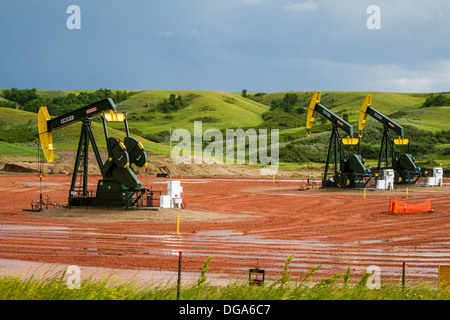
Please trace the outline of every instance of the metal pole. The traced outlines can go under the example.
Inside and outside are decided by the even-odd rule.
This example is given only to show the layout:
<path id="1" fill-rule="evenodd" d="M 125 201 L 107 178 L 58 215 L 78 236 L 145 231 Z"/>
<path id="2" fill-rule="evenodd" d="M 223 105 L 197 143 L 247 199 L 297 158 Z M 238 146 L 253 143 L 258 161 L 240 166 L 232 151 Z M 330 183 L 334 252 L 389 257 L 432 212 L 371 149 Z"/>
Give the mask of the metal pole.
<path id="1" fill-rule="evenodd" d="M 86 118 L 86 122 L 84 124 L 84 148 L 83 177 L 83 197 L 87 197 L 88 195 L 88 190 L 87 192 L 88 184 L 88 166 L 89 148 L 89 144 L 88 127 L 90 126 L 91 120 L 90 118 Z"/>
<path id="2" fill-rule="evenodd" d="M 170 129 L 170 137 L 169 146 L 170 144 L 169 151 L 170 167 L 170 180 L 172 180 L 172 167 L 173 163 L 172 165 L 171 150 L 171 141 L 172 129 L 175 127 L 171 126 Z"/>
<path id="3" fill-rule="evenodd" d="M 341 158 L 340 156 L 339 139 L 338 130 L 336 127 L 335 132 L 335 152 L 334 150 L 335 156 L 335 175 L 337 179 L 339 171 L 338 164 L 338 156 L 340 157 L 339 160 L 340 162 Z"/>
<path id="4" fill-rule="evenodd" d="M 171 151 L 171 133 L 172 127 L 170 127 L 169 140 L 169 151 L 170 167 L 170 180 L 172 180 L 172 166 Z"/>
<path id="5" fill-rule="evenodd" d="M 182 252 L 180 249 L 179 253 L 178 268 L 178 272 L 177 289 L 177 300 L 181 299 L 180 298 L 180 294 L 181 280 L 181 275 L 182 257 Z"/>
<path id="6" fill-rule="evenodd" d="M 125 113 L 125 122 L 124 120 L 125 126 L 127 137 L 130 137 L 129 129 L 127 121 L 127 113 Z"/>
<path id="7" fill-rule="evenodd" d="M 386 131 L 384 131 L 383 136 L 381 142 L 381 146 L 379 155 L 379 159 L 378 163 L 377 172 L 379 173 L 381 168 L 383 155 L 384 152 L 383 151 L 384 144 Z"/>
<path id="8" fill-rule="evenodd" d="M 84 136 L 85 132 L 84 127 L 84 122 L 81 129 L 81 130 L 79 142 L 75 161 L 74 169 L 72 177 L 71 186 L 69 194 L 69 208 L 71 203 L 70 199 L 75 195 L 75 188 L 77 180 L 78 170 L 79 168 L 81 155 L 83 151 L 83 144 L 85 140 Z"/>
<path id="9" fill-rule="evenodd" d="M 403 262 L 402 273 L 402 289 L 406 288 L 405 287 L 405 274 L 406 264 L 407 263 Z"/>
<path id="10" fill-rule="evenodd" d="M 177 291 L 177 300 L 181 299 L 180 298 L 181 279 L 181 275 L 182 257 L 182 250 L 179 250 L 178 270 Z M 179 235 L 179 231 L 180 215 L 178 215 L 177 222 L 177 237 L 178 247 L 179 245 L 179 238 L 178 240 Z"/>
<path id="11" fill-rule="evenodd" d="M 327 160 L 325 168 L 325 172 L 324 175 L 323 180 L 326 180 L 327 179 L 330 162 L 331 161 L 332 147 L 334 135 L 334 131 L 333 129 L 332 134 L 330 140 L 328 151 Z"/>
<path id="12" fill-rule="evenodd" d="M 43 204 L 42 195 L 42 181 L 43 175 L 42 164 L 40 144 L 38 140 L 38 168 L 40 180 L 40 196 L 39 207 L 39 211 L 43 210 L 42 209 L 42 202 Z"/>

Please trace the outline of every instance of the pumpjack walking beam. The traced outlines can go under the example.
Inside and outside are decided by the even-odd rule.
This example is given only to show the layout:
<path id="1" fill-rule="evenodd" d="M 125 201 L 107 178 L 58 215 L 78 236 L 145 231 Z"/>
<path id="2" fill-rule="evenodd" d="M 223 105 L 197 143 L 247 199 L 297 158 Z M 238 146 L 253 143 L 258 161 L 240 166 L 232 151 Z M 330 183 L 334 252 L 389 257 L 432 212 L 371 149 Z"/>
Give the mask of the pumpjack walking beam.
<path id="1" fill-rule="evenodd" d="M 40 107 L 38 114 L 38 126 L 40 142 L 45 156 L 48 162 L 53 162 L 54 158 L 54 154 L 52 132 L 56 130 L 75 123 L 92 117 L 106 111 L 112 111 L 112 113 L 116 113 L 116 107 L 112 99 L 108 98 L 87 106 L 78 109 L 55 118 L 51 119 L 46 107 Z M 98 157 L 97 160 L 102 158 Z M 90 128 L 90 123 L 88 125 Z"/>
<path id="2" fill-rule="evenodd" d="M 361 137 L 367 120 L 369 115 L 378 121 L 383 125 L 383 134 L 379 156 L 377 170 L 379 172 L 383 169 L 389 169 L 389 158 L 391 158 L 392 169 L 394 169 L 396 177 L 394 182 L 408 184 L 415 183 L 421 175 L 421 169 L 415 165 L 414 157 L 411 154 L 410 139 L 404 137 L 404 128 L 372 107 L 372 95 L 367 95 L 360 110 L 359 119 L 359 125 L 358 125 Z M 394 146 L 406 146 L 408 152 L 404 153 L 397 153 Z M 392 131 L 398 134 L 398 138 L 392 138 L 391 131 Z"/>
<path id="3" fill-rule="evenodd" d="M 370 179 L 370 175 L 364 165 L 364 161 L 360 155 L 360 139 L 354 136 L 354 130 L 353 126 L 329 110 L 320 103 L 321 92 L 317 90 L 312 97 L 308 108 L 306 124 L 307 136 L 310 136 L 310 131 L 313 125 L 317 113 L 332 123 L 332 132 L 330 140 L 326 164 L 322 184 L 324 186 L 329 186 L 349 187 L 364 187 Z M 344 146 L 353 146 L 358 148 L 358 154 L 352 154 L 346 157 L 344 154 Z M 347 133 L 347 137 L 341 138 L 339 134 L 339 128 Z M 334 161 L 334 172 L 329 172 L 329 168 L 332 161 Z M 332 180 L 328 177 L 332 174 Z M 366 181 L 363 180 L 368 177 Z"/>

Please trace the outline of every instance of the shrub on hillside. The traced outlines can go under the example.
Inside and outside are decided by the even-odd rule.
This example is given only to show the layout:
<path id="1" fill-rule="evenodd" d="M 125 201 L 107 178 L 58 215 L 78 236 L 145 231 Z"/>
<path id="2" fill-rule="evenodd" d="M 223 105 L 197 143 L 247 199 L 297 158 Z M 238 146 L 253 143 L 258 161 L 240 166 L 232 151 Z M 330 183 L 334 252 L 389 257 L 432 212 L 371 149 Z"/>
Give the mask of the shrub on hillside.
<path id="1" fill-rule="evenodd" d="M 423 108 L 437 106 L 450 106 L 450 97 L 448 97 L 442 94 L 437 94 L 439 95 L 433 95 L 427 98 L 423 104 L 422 105 Z"/>

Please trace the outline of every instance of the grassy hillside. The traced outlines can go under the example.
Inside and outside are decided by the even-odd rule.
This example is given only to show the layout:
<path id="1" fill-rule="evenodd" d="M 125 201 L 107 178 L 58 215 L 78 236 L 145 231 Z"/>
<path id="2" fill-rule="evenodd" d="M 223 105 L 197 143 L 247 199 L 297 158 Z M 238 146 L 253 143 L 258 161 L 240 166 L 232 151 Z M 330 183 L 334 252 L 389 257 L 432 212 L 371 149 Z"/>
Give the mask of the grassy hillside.
<path id="1" fill-rule="evenodd" d="M 0 142 L 0 160 L 4 159 L 17 158 L 30 158 L 30 160 L 36 160 L 38 156 L 38 151 L 37 149 L 33 149 L 29 147 L 25 147 L 1 141 Z"/>
<path id="2" fill-rule="evenodd" d="M 450 106 L 442 106 L 438 107 L 426 108 L 412 110 L 405 115 L 398 119 L 398 123 L 404 126 L 411 125 L 419 129 L 434 132 L 450 129 Z"/>
<path id="3" fill-rule="evenodd" d="M 386 115 L 391 115 L 397 112 L 401 111 L 405 113 L 402 118 L 408 119 L 408 114 L 419 110 L 425 100 L 430 94 L 387 93 L 383 92 L 343 92 L 323 91 L 321 94 L 321 104 L 335 113 L 341 115 L 345 113 L 349 115 L 349 122 L 353 124 L 357 124 L 360 109 L 364 100 L 367 95 L 372 95 L 372 107 Z M 254 99 L 260 102 L 269 105 L 272 100 L 277 99 L 282 99 L 286 92 L 280 92 L 276 93 L 268 93 L 259 98 Z M 314 92 L 292 92 L 297 94 L 300 98 L 299 106 L 308 107 L 311 98 Z M 429 120 L 424 128 L 428 130 L 435 130 L 435 123 Z M 430 112 L 434 113 L 434 110 Z"/>
<path id="4" fill-rule="evenodd" d="M 119 104 L 120 110 L 127 112 L 131 130 L 135 130 L 143 134 L 163 132 L 169 130 L 171 126 L 177 128 L 183 128 L 193 132 L 194 120 L 203 120 L 202 128 L 205 130 L 212 128 L 222 129 L 227 128 L 243 128 L 255 126 L 262 123 L 261 114 L 269 110 L 269 107 L 257 102 L 247 99 L 242 98 L 240 94 L 212 91 L 158 90 L 156 91 L 145 91 L 135 94 L 129 99 Z M 180 95 L 185 99 L 192 99 L 187 107 L 176 112 L 168 113 L 159 112 L 155 109 L 158 103 L 164 99 L 168 99 L 170 94 Z"/>
<path id="5" fill-rule="evenodd" d="M 323 162 L 326 155 L 331 125 L 318 116 L 314 124 L 312 138 L 305 137 L 305 125 L 306 115 L 303 111 L 307 108 L 313 92 L 290 92 L 298 95 L 298 100 L 291 110 L 273 109 L 274 101 L 283 101 L 287 92 L 267 93 L 249 93 L 247 98 L 243 98 L 240 93 L 232 93 L 213 91 L 170 90 L 141 90 L 122 102 L 116 103 L 119 112 L 126 112 L 131 133 L 142 142 L 150 153 L 169 154 L 169 127 L 188 129 L 192 133 L 195 120 L 203 120 L 203 131 L 212 128 L 222 129 L 231 128 L 272 128 L 280 130 L 280 160 L 294 164 Z M 432 158 L 439 165 L 450 168 L 450 141 L 446 132 L 450 130 L 449 116 L 450 106 L 443 106 L 423 108 L 423 103 L 431 94 L 386 93 L 382 92 L 341 92 L 323 91 L 320 103 L 342 117 L 348 117 L 348 121 L 354 125 L 356 133 L 360 108 L 366 96 L 372 95 L 374 108 L 405 127 L 405 136 L 412 139 L 414 154 L 419 161 L 426 161 Z M 37 139 L 37 114 L 14 109 L 0 108 L 0 140 L 12 144 L 26 146 L 32 141 Z M 382 130 L 381 126 L 374 118 L 369 118 L 364 132 L 362 152 L 370 164 L 376 157 Z M 77 149 L 80 124 L 76 124 L 54 132 L 55 149 Z M 167 100 L 171 94 L 181 96 L 183 100 L 188 102 L 186 106 L 172 112 L 162 112 L 159 107 L 162 101 Z M 79 90 L 67 91 L 37 90 L 40 96 L 50 98 L 64 96 L 70 93 L 91 92 L 96 90 Z M 99 147 L 102 151 L 106 150 L 102 125 L 97 119 L 92 125 Z M 121 138 L 125 136 L 123 124 L 108 124 L 109 135 Z"/>
<path id="6" fill-rule="evenodd" d="M 357 135 L 358 131 L 358 125 L 359 111 L 366 96 L 373 95 L 372 107 L 401 125 L 405 127 L 405 136 L 411 139 L 411 149 L 418 162 L 430 162 L 430 165 L 440 165 L 446 168 L 450 167 L 450 131 L 449 112 L 450 106 L 442 106 L 423 108 L 423 102 L 433 94 L 418 94 L 371 92 L 329 92 L 323 91 L 321 97 L 321 104 L 343 118 L 348 117 L 348 122 L 353 125 Z M 267 119 L 266 124 L 276 128 L 280 128 L 280 158 L 286 161 L 301 163 L 312 162 L 325 162 L 332 124 L 323 119 L 320 115 L 316 117 L 310 139 L 305 136 L 306 113 L 298 113 L 297 108 L 306 109 L 314 92 L 290 92 L 297 94 L 299 98 L 297 103 L 291 112 L 285 112 L 278 107 L 271 107 L 270 116 L 262 115 Z M 367 159 L 369 164 L 376 163 L 383 129 L 381 124 L 369 116 L 364 132 L 362 143 L 362 155 Z M 273 101 L 282 101 L 286 93 L 280 91 L 279 93 L 257 94 L 251 93 L 249 98 L 268 105 L 274 105 Z M 447 92 L 446 97 L 450 96 Z"/>

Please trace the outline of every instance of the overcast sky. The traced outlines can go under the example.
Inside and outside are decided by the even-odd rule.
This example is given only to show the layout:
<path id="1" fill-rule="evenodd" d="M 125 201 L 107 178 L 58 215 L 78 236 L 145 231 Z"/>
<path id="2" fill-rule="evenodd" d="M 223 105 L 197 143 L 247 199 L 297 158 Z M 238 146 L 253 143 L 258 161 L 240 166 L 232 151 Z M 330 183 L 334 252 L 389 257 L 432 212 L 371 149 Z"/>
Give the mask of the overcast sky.
<path id="1" fill-rule="evenodd" d="M 450 2 L 445 0 L 424 1 L 336 0 L 129 0 L 0 0 L 0 88 L 31 88 L 55 90 L 76 89 L 191 89 L 239 92 L 246 88 L 249 92 L 264 92 L 320 90 L 411 92 L 433 92 L 450 91 Z M 81 29 L 68 29 L 67 21 L 71 14 L 66 12 L 69 5 L 77 5 L 80 9 Z M 366 13 L 370 4 L 380 7 L 380 29 L 368 29 L 367 24 L 373 13 Z"/>

